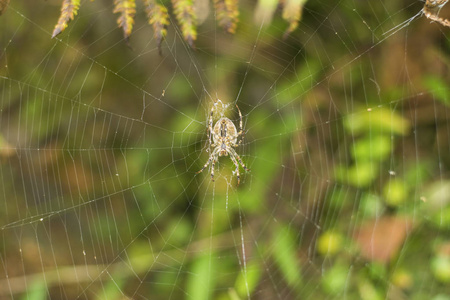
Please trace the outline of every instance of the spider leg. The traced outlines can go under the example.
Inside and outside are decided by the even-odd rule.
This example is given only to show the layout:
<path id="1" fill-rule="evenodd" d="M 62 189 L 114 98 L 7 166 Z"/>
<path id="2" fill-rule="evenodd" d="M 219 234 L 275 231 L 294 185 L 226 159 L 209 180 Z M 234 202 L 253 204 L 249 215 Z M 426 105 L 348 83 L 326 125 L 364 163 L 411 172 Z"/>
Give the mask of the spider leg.
<path id="1" fill-rule="evenodd" d="M 211 175 L 211 181 L 215 182 L 214 181 L 214 174 L 216 159 L 214 158 L 212 162 Z"/>
<path id="2" fill-rule="evenodd" d="M 211 154 L 208 160 L 202 168 L 202 169 L 196 172 L 196 174 L 198 174 L 204 171 L 208 165 L 212 162 L 212 168 L 214 169 L 214 166 L 216 160 L 217 152 L 215 149 Z M 213 170 L 212 169 L 212 174 L 214 174 L 214 170 Z"/>
<path id="3" fill-rule="evenodd" d="M 209 134 L 209 138 L 211 144 L 211 142 L 213 131 L 213 115 L 214 105 L 211 109 L 208 128 Z"/>
<path id="4" fill-rule="evenodd" d="M 235 171 L 237 176 L 237 185 L 239 185 L 240 181 L 239 165 L 234 156 L 235 155 L 230 154 L 230 158 L 233 162 L 236 167 Z"/>
<path id="5" fill-rule="evenodd" d="M 237 104 L 236 105 L 237 110 L 238 108 L 239 118 L 240 116 L 239 128 L 239 132 L 237 134 L 238 139 L 240 137 L 241 137 L 237 144 L 233 144 L 233 147 L 236 147 L 242 143 L 243 138 L 244 134 L 243 127 L 242 115 L 240 110 Z"/>
<path id="6" fill-rule="evenodd" d="M 212 161 L 213 157 L 210 157 L 209 159 L 202 168 L 203 169 L 201 169 L 195 173 L 198 174 L 204 171 L 205 168 L 206 170 L 206 168 L 210 163 Z"/>
<path id="7" fill-rule="evenodd" d="M 246 166 L 242 161 L 240 157 L 237 153 L 233 153 L 233 154 L 245 170 L 245 171 L 249 172 L 250 170 L 250 169 L 246 167 Z"/>

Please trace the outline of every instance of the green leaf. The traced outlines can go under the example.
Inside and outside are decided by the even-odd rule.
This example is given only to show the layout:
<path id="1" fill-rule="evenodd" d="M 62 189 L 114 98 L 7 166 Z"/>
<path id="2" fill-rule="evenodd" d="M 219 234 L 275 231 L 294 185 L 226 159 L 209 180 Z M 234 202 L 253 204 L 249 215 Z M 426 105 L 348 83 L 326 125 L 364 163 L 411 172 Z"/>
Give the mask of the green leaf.
<path id="1" fill-rule="evenodd" d="M 287 226 L 282 226 L 277 228 L 275 240 L 273 244 L 273 251 L 272 255 L 274 256 L 275 262 L 278 267 L 284 276 L 288 284 L 292 287 L 297 287 L 301 284 L 302 280 L 301 275 L 301 267 L 297 257 L 297 244 L 295 236 L 289 229 Z"/>
<path id="2" fill-rule="evenodd" d="M 366 162 L 358 163 L 352 166 L 348 167 L 342 165 L 338 165 L 335 167 L 334 174 L 336 180 L 353 185 L 357 187 L 368 187 L 378 175 L 379 164 L 368 161 L 370 162 Z"/>
<path id="3" fill-rule="evenodd" d="M 255 261 L 251 261 L 253 262 L 247 263 L 247 270 L 246 275 L 242 270 L 236 280 L 235 285 L 235 289 L 238 295 L 245 299 L 246 299 L 247 295 L 247 288 L 248 286 L 248 291 L 251 296 L 258 283 L 261 277 L 262 272 L 260 264 Z"/>
<path id="4" fill-rule="evenodd" d="M 402 204 L 406 200 L 407 196 L 407 188 L 403 180 L 397 179 L 393 179 L 388 182 L 384 187 L 384 194 L 386 201 L 387 204 L 391 206 L 398 206 Z"/>
<path id="5" fill-rule="evenodd" d="M 190 275 L 187 282 L 187 294 L 189 299 L 204 300 L 211 299 L 211 294 L 215 283 L 213 279 L 217 277 L 212 275 L 215 274 L 213 262 L 213 258 L 211 257 L 210 253 L 205 253 L 195 259 L 192 264 L 190 271 Z"/>
<path id="6" fill-rule="evenodd" d="M 370 109 L 366 111 L 348 115 L 344 120 L 344 125 L 347 130 L 352 133 L 355 134 L 367 132 L 378 132 L 402 135 L 408 134 L 410 130 L 410 122 L 397 113 L 389 109 L 383 108 L 377 108 L 375 109 Z"/>
<path id="7" fill-rule="evenodd" d="M 331 269 L 327 270 L 323 276 L 322 281 L 322 285 L 325 291 L 331 294 L 339 294 L 344 290 L 348 276 L 349 271 L 348 268 L 341 264 L 337 263 Z"/>
<path id="8" fill-rule="evenodd" d="M 438 100 L 447 106 L 449 106 L 450 104 L 450 91 L 449 87 L 448 82 L 444 81 L 442 78 L 434 76 L 429 76 L 425 78 L 423 82 L 427 89 L 432 90 L 433 95 L 435 96 L 437 100 Z"/>
<path id="9" fill-rule="evenodd" d="M 323 233 L 322 233 L 319 238 L 318 240 L 317 247 L 318 252 L 323 255 L 333 255 L 339 252 L 342 248 L 343 244 L 343 240 L 342 235 L 338 233 L 333 231 L 327 231 Z"/>
<path id="10" fill-rule="evenodd" d="M 379 161 L 387 158 L 391 152 L 391 146 L 392 142 L 390 137 L 385 135 L 381 135 L 371 136 L 369 135 L 364 138 L 359 140 L 352 145 L 351 152 L 352 156 L 356 161 L 369 160 L 375 160 Z"/>
<path id="11" fill-rule="evenodd" d="M 431 269 L 436 279 L 444 283 L 450 283 L 450 257 L 448 256 L 438 255 L 433 258 L 431 262 Z"/>
<path id="12" fill-rule="evenodd" d="M 42 278 L 42 280 L 36 280 L 31 283 L 28 288 L 26 294 L 20 299 L 33 300 L 42 300 L 47 299 L 47 287 L 45 282 Z"/>

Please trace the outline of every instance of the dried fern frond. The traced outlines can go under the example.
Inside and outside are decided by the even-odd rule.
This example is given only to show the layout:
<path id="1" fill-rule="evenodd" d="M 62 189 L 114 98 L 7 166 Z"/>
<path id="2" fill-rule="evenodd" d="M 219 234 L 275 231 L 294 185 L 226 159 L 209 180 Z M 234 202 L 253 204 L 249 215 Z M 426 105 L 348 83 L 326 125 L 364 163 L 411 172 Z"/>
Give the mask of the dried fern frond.
<path id="1" fill-rule="evenodd" d="M 9 4 L 10 1 L 8 0 L 0 0 L 0 16 L 4 13 Z"/>
<path id="2" fill-rule="evenodd" d="M 136 13 L 135 4 L 135 0 L 114 0 L 114 8 L 113 13 L 121 13 L 117 20 L 117 25 L 123 29 L 125 39 L 127 40 L 131 34 L 134 22 L 134 18 Z"/>
<path id="3" fill-rule="evenodd" d="M 272 21 L 272 19 L 279 2 L 278 0 L 258 0 L 258 2 L 256 8 L 254 12 L 254 21 L 258 26 L 263 25 L 269 25 Z"/>
<path id="4" fill-rule="evenodd" d="M 182 33 L 183 37 L 188 43 L 191 47 L 195 46 L 193 44 L 197 37 L 196 21 L 196 17 L 194 12 L 192 0 L 172 0 L 173 7 L 175 16 L 181 28 Z"/>
<path id="5" fill-rule="evenodd" d="M 307 0 L 285 0 L 283 8 L 282 16 L 284 20 L 286 20 L 289 24 L 289 28 L 285 31 L 284 35 L 284 39 L 298 27 L 298 24 L 302 16 L 303 7 Z"/>
<path id="6" fill-rule="evenodd" d="M 214 0 L 215 7 L 216 11 L 216 17 L 220 26 L 225 29 L 229 33 L 235 33 L 237 25 L 239 15 L 238 4 L 238 0 Z"/>
<path id="7" fill-rule="evenodd" d="M 60 16 L 52 34 L 52 38 L 53 38 L 59 34 L 67 28 L 69 21 L 74 19 L 75 15 L 76 15 L 80 5 L 80 0 L 64 0 L 62 4 Z"/>
<path id="8" fill-rule="evenodd" d="M 160 4 L 156 4 L 154 0 L 144 0 L 145 7 L 147 15 L 149 22 L 152 26 L 154 31 L 154 36 L 157 42 L 158 48 L 161 54 L 161 42 L 165 37 L 167 33 L 167 27 L 169 24 L 169 17 L 168 12 L 166 7 Z"/>

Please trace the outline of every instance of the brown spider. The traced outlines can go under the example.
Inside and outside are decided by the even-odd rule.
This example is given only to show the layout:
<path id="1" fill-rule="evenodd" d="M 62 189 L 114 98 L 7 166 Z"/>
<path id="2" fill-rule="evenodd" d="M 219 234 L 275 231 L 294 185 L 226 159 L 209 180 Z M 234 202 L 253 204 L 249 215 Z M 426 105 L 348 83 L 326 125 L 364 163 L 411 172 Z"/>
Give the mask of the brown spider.
<path id="1" fill-rule="evenodd" d="M 448 1 L 449 0 L 426 0 L 425 4 L 422 10 L 424 14 L 427 18 L 431 20 L 439 23 L 443 25 L 444 26 L 450 27 L 450 21 L 446 19 L 439 17 L 438 14 L 440 10 Z"/>
<path id="2" fill-rule="evenodd" d="M 215 164 L 220 156 L 229 156 L 236 168 L 235 170 L 239 186 L 240 181 L 239 164 L 248 172 L 249 170 L 242 161 L 238 154 L 236 152 L 234 148 L 239 146 L 242 142 L 244 133 L 242 129 L 242 115 L 238 106 L 236 104 L 239 114 L 240 120 L 239 124 L 241 129 L 238 133 L 236 127 L 230 119 L 223 117 L 218 120 L 213 127 L 213 117 L 214 105 L 211 109 L 208 128 L 210 146 L 214 148 L 211 153 L 208 160 L 201 170 L 196 173 L 201 173 L 211 162 L 211 180 L 214 181 L 214 170 Z M 237 141 L 240 136 L 239 142 Z"/>

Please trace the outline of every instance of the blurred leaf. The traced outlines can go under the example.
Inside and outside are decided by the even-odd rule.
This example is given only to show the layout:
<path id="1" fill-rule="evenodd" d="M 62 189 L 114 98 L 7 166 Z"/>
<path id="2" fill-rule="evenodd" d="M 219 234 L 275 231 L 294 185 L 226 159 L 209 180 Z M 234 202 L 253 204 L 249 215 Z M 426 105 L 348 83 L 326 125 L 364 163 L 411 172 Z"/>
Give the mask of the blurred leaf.
<path id="1" fill-rule="evenodd" d="M 333 267 L 325 272 L 322 278 L 322 285 L 324 289 L 327 293 L 334 294 L 336 295 L 341 293 L 345 288 L 349 273 L 349 268 L 337 262 Z"/>
<path id="2" fill-rule="evenodd" d="M 169 24 L 169 17 L 168 12 L 166 7 L 160 4 L 156 4 L 154 0 L 144 0 L 145 8 L 150 25 L 152 25 L 154 33 L 154 37 L 156 41 L 161 55 L 161 44 L 162 40 L 166 37 L 167 33 L 167 27 Z"/>
<path id="3" fill-rule="evenodd" d="M 364 138 L 360 139 L 356 142 L 355 142 L 351 148 L 351 152 L 353 157 L 356 161 L 369 160 L 376 160 L 378 161 L 386 159 L 389 155 L 391 151 L 391 147 L 392 141 L 390 137 L 385 135 L 378 135 L 374 136 L 368 135 Z"/>
<path id="4" fill-rule="evenodd" d="M 75 15 L 76 15 L 80 5 L 80 0 L 63 0 L 62 6 L 61 9 L 61 14 L 52 34 L 52 38 L 53 38 L 59 34 L 67 28 L 69 21 L 74 19 Z"/>
<path id="5" fill-rule="evenodd" d="M 247 296 L 247 286 L 250 296 L 257 286 L 262 274 L 261 266 L 258 262 L 254 261 L 247 263 L 247 271 L 244 275 L 243 269 L 239 274 L 235 283 L 235 289 L 238 295 L 245 299 Z"/>
<path id="6" fill-rule="evenodd" d="M 176 18 L 181 28 L 182 35 L 185 40 L 189 44 L 190 48 L 194 46 L 193 42 L 197 39 L 196 16 L 194 12 L 192 0 L 172 0 L 173 10 Z"/>
<path id="7" fill-rule="evenodd" d="M 287 80 L 280 83 L 276 90 L 276 94 L 273 98 L 277 103 L 282 105 L 286 104 L 291 103 L 295 100 L 299 100 L 303 99 L 308 92 L 312 91 L 313 87 L 318 84 L 317 83 L 321 74 L 322 67 L 318 61 L 313 59 L 309 59 L 306 64 L 302 65 L 298 68 L 296 72 L 296 76 L 290 81 Z"/>
<path id="8" fill-rule="evenodd" d="M 47 288 L 46 284 L 44 280 L 35 280 L 28 286 L 26 294 L 20 299 L 33 300 L 42 300 L 47 299 Z"/>
<path id="9" fill-rule="evenodd" d="M 123 294 L 121 290 L 125 283 L 125 280 L 119 279 L 115 279 L 111 278 L 110 280 L 103 284 L 102 285 L 102 290 L 95 294 L 98 296 L 94 299 L 101 300 L 123 299 L 122 298 Z"/>
<path id="10" fill-rule="evenodd" d="M 131 34 L 133 28 L 135 13 L 136 13 L 135 4 L 135 0 L 114 0 L 114 8 L 113 13 L 119 13 L 120 15 L 117 20 L 118 26 L 123 29 L 125 39 L 127 40 Z"/>
<path id="11" fill-rule="evenodd" d="M 449 180 L 445 181 L 437 181 L 428 186 L 424 193 L 422 197 L 423 197 L 425 204 L 426 209 L 431 212 L 441 212 L 442 208 L 448 206 L 450 203 L 450 181 Z"/>
<path id="12" fill-rule="evenodd" d="M 282 16 L 284 20 L 286 20 L 289 24 L 289 28 L 285 31 L 284 35 L 284 39 L 298 27 L 298 24 L 301 19 L 304 5 L 307 1 L 308 0 L 284 0 Z"/>
<path id="13" fill-rule="evenodd" d="M 10 1 L 8 0 L 0 0 L 0 16 L 5 12 L 8 6 Z"/>
<path id="14" fill-rule="evenodd" d="M 436 279 L 444 283 L 450 283 L 450 256 L 447 256 L 439 255 L 434 257 L 433 257 L 431 261 L 431 269 Z"/>
<path id="15" fill-rule="evenodd" d="M 320 254 L 325 256 L 326 255 L 333 255 L 339 252 L 342 248 L 343 239 L 341 235 L 339 233 L 332 231 L 327 231 L 323 233 L 322 233 L 319 238 L 318 240 L 317 249 Z"/>
<path id="16" fill-rule="evenodd" d="M 361 281 L 359 284 L 359 291 L 360 299 L 365 300 L 381 300 L 385 299 L 385 297 L 370 281 L 366 280 L 367 281 Z"/>
<path id="17" fill-rule="evenodd" d="M 381 132 L 400 135 L 406 135 L 410 130 L 410 122 L 394 111 L 384 108 L 377 108 L 375 109 L 348 115 L 344 120 L 344 125 L 347 130 L 352 133 L 355 134 L 366 132 L 374 133 L 375 132 Z"/>
<path id="18" fill-rule="evenodd" d="M 394 285 L 404 290 L 410 289 L 413 285 L 414 284 L 413 279 L 411 272 L 409 272 L 403 269 L 395 269 L 395 270 L 392 276 L 392 280 L 391 280 Z"/>
<path id="19" fill-rule="evenodd" d="M 212 258 L 208 252 L 197 257 L 193 262 L 191 266 L 189 275 L 187 283 L 187 290 L 186 292 L 190 299 L 200 300 L 204 300 L 211 299 L 211 294 L 215 284 L 214 279 L 217 276 L 213 276 L 215 273 L 213 257 Z"/>
<path id="20" fill-rule="evenodd" d="M 276 237 L 274 238 L 272 255 L 274 256 L 275 262 L 278 267 L 284 276 L 288 284 L 292 287 L 297 287 L 301 284 L 302 280 L 301 275 L 301 268 L 298 259 L 297 254 L 297 250 L 298 246 L 294 235 L 287 226 L 283 226 L 276 229 Z"/>
<path id="21" fill-rule="evenodd" d="M 434 76 L 428 76 L 423 81 L 426 88 L 431 90 L 436 99 L 440 101 L 447 106 L 449 106 L 450 104 L 450 91 L 448 82 L 444 81 L 442 78 Z"/>
<path id="22" fill-rule="evenodd" d="M 341 165 L 335 166 L 334 174 L 336 180 L 350 184 L 359 187 L 365 187 L 369 186 L 378 175 L 378 169 L 379 164 L 371 162 L 361 162 L 363 163 L 358 163 L 352 166 L 348 167 Z"/>
<path id="23" fill-rule="evenodd" d="M 379 219 L 375 219 L 364 223 L 356 233 L 354 237 L 355 240 L 359 246 L 363 257 L 370 261 L 374 261 L 384 263 L 389 262 L 398 252 L 401 248 L 408 232 L 410 231 L 412 224 L 410 220 L 404 217 L 383 217 Z"/>
<path id="24" fill-rule="evenodd" d="M 382 201 L 378 195 L 369 193 L 366 193 L 361 196 L 360 206 L 362 214 L 365 218 L 371 218 L 375 217 L 380 216 L 383 210 L 384 206 L 382 203 Z"/>
<path id="25" fill-rule="evenodd" d="M 238 0 L 214 0 L 215 7 L 216 11 L 216 18 L 220 26 L 225 29 L 229 33 L 235 34 L 239 15 Z"/>
<path id="26" fill-rule="evenodd" d="M 385 184 L 383 191 L 384 191 L 384 196 L 388 205 L 396 207 L 404 203 L 408 195 L 407 187 L 403 181 L 404 180 L 397 179 L 393 179 L 391 180 Z"/>
<path id="27" fill-rule="evenodd" d="M 257 26 L 260 26 L 261 24 L 265 25 L 269 25 L 272 21 L 273 15 L 278 5 L 279 1 L 280 0 L 258 0 L 258 1 L 254 14 L 254 20 Z"/>

